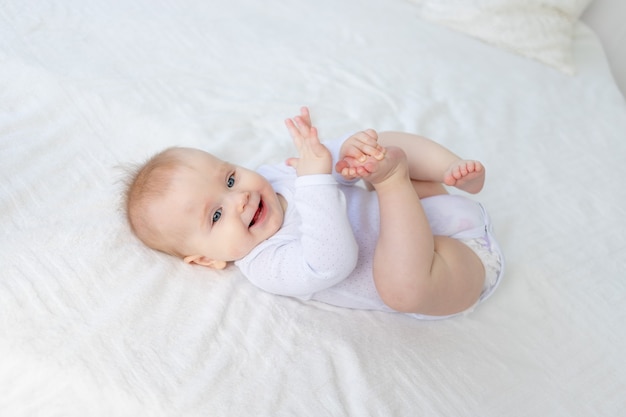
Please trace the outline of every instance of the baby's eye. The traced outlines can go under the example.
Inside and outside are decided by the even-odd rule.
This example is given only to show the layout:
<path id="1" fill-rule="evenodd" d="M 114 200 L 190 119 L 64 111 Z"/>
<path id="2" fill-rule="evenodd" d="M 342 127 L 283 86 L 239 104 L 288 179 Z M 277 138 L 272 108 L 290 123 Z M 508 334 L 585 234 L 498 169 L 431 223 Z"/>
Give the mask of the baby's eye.
<path id="1" fill-rule="evenodd" d="M 216 223 L 221 217 L 222 213 L 222 209 L 218 209 L 213 215 L 212 220 L 213 223 Z"/>
<path id="2" fill-rule="evenodd" d="M 234 186 L 235 182 L 235 177 L 234 175 L 230 175 L 227 181 L 227 186 L 228 188 L 232 188 Z"/>

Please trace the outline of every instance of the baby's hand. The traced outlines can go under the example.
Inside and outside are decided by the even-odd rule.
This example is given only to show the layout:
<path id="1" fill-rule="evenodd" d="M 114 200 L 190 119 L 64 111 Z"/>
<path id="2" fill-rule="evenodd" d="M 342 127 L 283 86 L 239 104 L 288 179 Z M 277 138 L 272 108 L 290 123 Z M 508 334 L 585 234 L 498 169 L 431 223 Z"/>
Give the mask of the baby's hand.
<path id="1" fill-rule="evenodd" d="M 354 179 L 358 177 L 365 177 L 375 170 L 376 164 L 385 157 L 385 148 L 378 144 L 378 135 L 372 128 L 368 130 L 356 133 L 347 139 L 341 146 L 339 160 L 335 165 L 335 170 L 348 180 Z"/>
<path id="2" fill-rule="evenodd" d="M 318 137 L 317 129 L 312 125 L 308 108 L 302 107 L 300 116 L 296 116 L 292 119 L 286 119 L 285 123 L 294 142 L 298 150 L 299 158 L 290 158 L 286 160 L 287 165 L 295 168 L 298 176 L 318 174 L 330 174 L 332 169 L 332 157 L 330 152 L 320 141 Z"/>

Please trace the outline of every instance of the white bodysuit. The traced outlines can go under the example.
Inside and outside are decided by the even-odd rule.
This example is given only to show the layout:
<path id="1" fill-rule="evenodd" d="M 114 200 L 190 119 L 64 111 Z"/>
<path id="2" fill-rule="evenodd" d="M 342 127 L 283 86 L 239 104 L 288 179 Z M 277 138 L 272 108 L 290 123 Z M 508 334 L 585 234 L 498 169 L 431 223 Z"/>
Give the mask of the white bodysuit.
<path id="1" fill-rule="evenodd" d="M 258 170 L 288 202 L 283 225 L 277 233 L 257 246 L 247 255 L 235 263 L 252 284 L 271 293 L 295 297 L 306 300 L 311 299 L 346 308 L 392 311 L 380 298 L 374 284 L 372 268 L 379 227 L 379 209 L 376 193 L 368 191 L 361 181 L 347 182 L 337 173 L 297 177 L 293 167 L 278 166 L 263 166 Z M 421 200 L 434 235 L 449 236 L 461 240 L 474 250 L 484 263 L 487 274 L 484 289 L 479 301 L 488 297 L 499 283 L 503 270 L 503 257 L 492 234 L 489 218 L 481 204 L 460 195 L 440 195 Z M 336 161 L 343 140 L 326 143 Z M 428 319 L 442 318 L 438 317 L 412 314 L 416 317 Z"/>

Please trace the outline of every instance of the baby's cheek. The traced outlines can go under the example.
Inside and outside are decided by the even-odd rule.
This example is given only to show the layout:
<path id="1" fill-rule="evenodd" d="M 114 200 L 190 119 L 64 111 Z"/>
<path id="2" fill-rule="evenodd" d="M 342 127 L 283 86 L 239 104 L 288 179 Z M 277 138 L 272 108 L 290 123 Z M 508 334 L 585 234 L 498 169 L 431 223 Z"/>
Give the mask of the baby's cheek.
<path id="1" fill-rule="evenodd" d="M 264 240 L 268 239 L 279 231 L 283 224 L 284 220 L 284 216 L 278 216 L 272 220 L 270 227 L 268 227 L 268 236 L 266 236 Z"/>
<path id="2" fill-rule="evenodd" d="M 247 255 L 256 245 L 251 242 L 247 241 L 243 242 L 243 240 L 240 244 L 231 246 L 228 251 L 231 256 L 232 260 L 237 260 L 241 259 Z"/>

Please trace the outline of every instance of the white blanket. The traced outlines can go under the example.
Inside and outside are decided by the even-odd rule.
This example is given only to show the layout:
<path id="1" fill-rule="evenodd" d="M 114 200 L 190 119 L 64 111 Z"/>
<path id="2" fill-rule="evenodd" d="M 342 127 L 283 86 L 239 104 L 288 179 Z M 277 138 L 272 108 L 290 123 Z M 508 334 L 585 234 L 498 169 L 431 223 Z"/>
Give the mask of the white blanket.
<path id="1" fill-rule="evenodd" d="M 6 1 L 0 9 L 0 416 L 420 416 L 618 416 L 626 410 L 626 186 L 626 103 L 614 84 L 597 37 L 582 24 L 576 24 L 574 48 L 577 74 L 573 76 L 418 18 L 414 3 L 401 0 L 251 0 L 207 1 L 99 0 Z M 366 128 L 412 131 L 434 138 L 464 156 L 484 161 L 489 177 L 480 199 L 488 209 L 507 259 L 506 276 L 496 293 L 472 314 L 441 322 L 423 322 L 397 314 L 347 310 L 265 294 L 249 284 L 234 267 L 220 272 L 189 265 L 142 247 L 129 232 L 120 209 L 124 167 L 172 144 L 199 147 L 252 168 L 296 153 L 282 122 L 307 104 L 324 139 Z"/>

